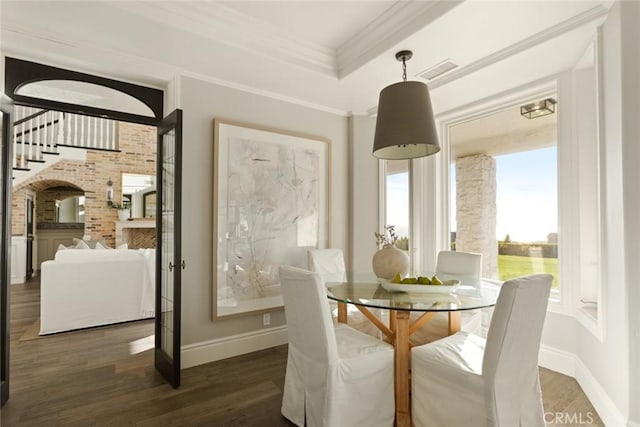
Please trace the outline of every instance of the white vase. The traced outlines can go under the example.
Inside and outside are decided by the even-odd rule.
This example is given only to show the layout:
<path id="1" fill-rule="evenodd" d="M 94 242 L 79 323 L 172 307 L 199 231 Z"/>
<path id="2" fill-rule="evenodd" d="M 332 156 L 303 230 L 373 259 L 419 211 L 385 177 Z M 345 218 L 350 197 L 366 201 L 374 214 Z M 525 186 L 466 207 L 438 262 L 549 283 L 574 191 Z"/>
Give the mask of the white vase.
<path id="1" fill-rule="evenodd" d="M 377 277 L 391 280 L 397 272 L 404 278 L 409 272 L 409 257 L 405 252 L 395 247 L 395 245 L 384 245 L 382 249 L 378 250 L 374 255 L 372 261 L 373 270 Z"/>
<path id="2" fill-rule="evenodd" d="M 129 219 L 130 215 L 130 210 L 128 209 L 118 209 L 117 214 L 118 212 L 118 217 L 119 221 L 126 221 Z"/>

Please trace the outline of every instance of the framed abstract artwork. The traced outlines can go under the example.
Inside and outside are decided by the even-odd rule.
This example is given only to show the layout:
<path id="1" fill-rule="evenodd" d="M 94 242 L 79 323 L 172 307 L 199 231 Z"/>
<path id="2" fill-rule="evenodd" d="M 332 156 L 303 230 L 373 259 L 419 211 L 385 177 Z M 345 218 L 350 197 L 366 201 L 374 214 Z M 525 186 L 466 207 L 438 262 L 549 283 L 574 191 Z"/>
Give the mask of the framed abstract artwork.
<path id="1" fill-rule="evenodd" d="M 306 268 L 306 253 L 309 248 L 329 247 L 330 165 L 331 144 L 328 139 L 230 121 L 214 119 L 214 153 L 213 242 L 214 290 L 213 318 L 218 318 L 272 310 L 283 305 L 278 274 L 279 265 L 290 265 Z"/>

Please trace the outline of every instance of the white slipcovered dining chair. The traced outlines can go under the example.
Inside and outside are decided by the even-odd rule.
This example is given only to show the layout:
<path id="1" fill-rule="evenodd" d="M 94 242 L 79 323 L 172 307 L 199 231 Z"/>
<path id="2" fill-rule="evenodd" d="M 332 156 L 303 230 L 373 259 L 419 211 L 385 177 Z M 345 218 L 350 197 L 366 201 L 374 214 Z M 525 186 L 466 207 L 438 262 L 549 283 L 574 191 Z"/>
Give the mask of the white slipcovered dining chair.
<path id="1" fill-rule="evenodd" d="M 436 269 L 435 274 L 440 278 L 445 280 L 451 278 L 455 278 L 460 280 L 462 284 L 477 283 L 480 279 L 482 275 L 482 254 L 459 251 L 440 251 L 437 256 Z M 482 312 L 479 310 L 473 310 L 461 312 L 461 330 L 481 335 L 482 331 Z"/>
<path id="2" fill-rule="evenodd" d="M 288 419 L 297 425 L 336 427 L 367 426 L 392 426 L 394 421 L 393 347 L 343 324 L 333 325 L 326 300 L 326 291 L 320 276 L 316 273 L 293 267 L 281 266 L 279 270 L 288 328 L 288 355 L 281 413 Z"/>
<path id="3" fill-rule="evenodd" d="M 432 343 L 412 348 L 412 419 L 416 427 L 429 426 L 461 426 L 540 427 L 545 426 L 538 371 L 538 356 L 542 331 L 552 280 L 552 275 L 538 274 L 510 280 L 502 285 L 490 326 L 487 339 L 465 332 L 461 332 Z"/>
<path id="4" fill-rule="evenodd" d="M 346 271 L 342 249 L 329 249 L 311 249 L 307 251 L 308 257 L 308 269 L 319 274 L 325 283 L 330 282 L 342 282 L 346 280 Z"/>
<path id="5" fill-rule="evenodd" d="M 476 253 L 457 251 L 440 251 L 437 256 L 436 269 L 435 274 L 442 279 L 447 279 L 453 277 L 460 280 L 464 283 L 466 281 L 476 281 L 480 279 L 482 272 L 482 254 Z"/>
<path id="6" fill-rule="evenodd" d="M 307 251 L 308 263 L 308 270 L 319 273 L 324 283 L 339 282 L 343 282 L 347 280 L 344 258 L 342 249 L 330 248 L 325 249 L 310 249 Z M 382 337 L 380 330 L 376 327 L 353 305 L 347 303 L 347 322 L 352 326 L 361 331 L 378 338 Z M 338 311 L 336 302 L 332 300 L 327 299 L 333 319 L 336 320 Z M 369 311 L 378 317 L 382 317 L 380 310 L 370 307 Z"/>

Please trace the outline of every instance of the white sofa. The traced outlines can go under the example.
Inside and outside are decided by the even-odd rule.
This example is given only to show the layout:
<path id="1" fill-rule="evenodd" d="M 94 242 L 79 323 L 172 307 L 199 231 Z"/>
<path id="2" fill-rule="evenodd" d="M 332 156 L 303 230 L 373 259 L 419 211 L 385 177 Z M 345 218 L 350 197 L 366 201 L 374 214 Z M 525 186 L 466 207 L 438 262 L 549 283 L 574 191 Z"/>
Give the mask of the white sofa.
<path id="1" fill-rule="evenodd" d="M 54 260 L 43 262 L 41 268 L 41 316 L 40 335 L 153 317 L 155 306 L 155 251 L 151 249 L 130 250 L 126 249 L 66 249 L 57 251 Z"/>

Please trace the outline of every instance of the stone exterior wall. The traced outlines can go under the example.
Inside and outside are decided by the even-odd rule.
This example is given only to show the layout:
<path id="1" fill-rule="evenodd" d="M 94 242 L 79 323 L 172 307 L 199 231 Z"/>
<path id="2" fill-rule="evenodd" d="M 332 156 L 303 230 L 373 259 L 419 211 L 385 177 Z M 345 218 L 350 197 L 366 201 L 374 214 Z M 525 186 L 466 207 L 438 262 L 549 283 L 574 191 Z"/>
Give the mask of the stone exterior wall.
<path id="1" fill-rule="evenodd" d="M 457 224 L 456 237 L 456 250 L 461 251 L 483 253 L 483 277 L 498 278 L 498 268 L 497 264 L 498 248 L 496 236 L 496 163 L 493 157 L 482 154 L 456 159 L 456 220 Z"/>
<path id="2" fill-rule="evenodd" d="M 85 225 L 84 234 L 94 240 L 103 240 L 112 247 L 115 243 L 115 222 L 117 218 L 117 211 L 106 204 L 106 183 L 110 178 L 114 184 L 114 201 L 122 201 L 121 181 L 123 173 L 156 175 L 156 127 L 121 122 L 118 126 L 119 152 L 88 150 L 85 162 L 63 160 L 46 169 L 13 189 L 12 212 L 12 235 L 24 235 L 25 227 L 24 202 L 26 189 L 31 189 L 37 194 L 51 187 L 64 186 L 76 187 L 85 192 Z M 40 203 L 36 196 L 36 207 Z"/>

